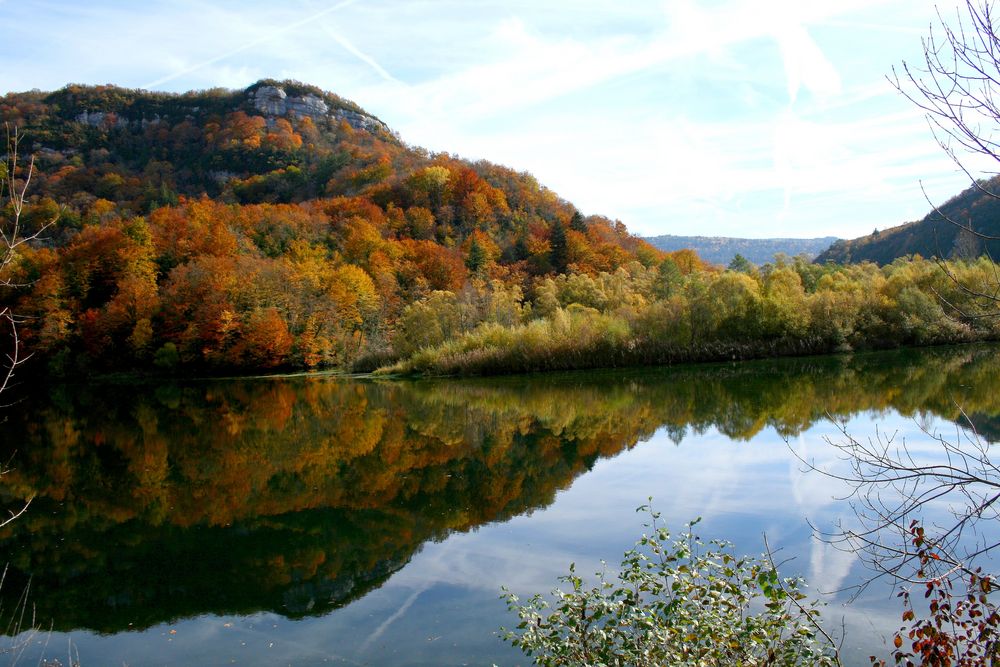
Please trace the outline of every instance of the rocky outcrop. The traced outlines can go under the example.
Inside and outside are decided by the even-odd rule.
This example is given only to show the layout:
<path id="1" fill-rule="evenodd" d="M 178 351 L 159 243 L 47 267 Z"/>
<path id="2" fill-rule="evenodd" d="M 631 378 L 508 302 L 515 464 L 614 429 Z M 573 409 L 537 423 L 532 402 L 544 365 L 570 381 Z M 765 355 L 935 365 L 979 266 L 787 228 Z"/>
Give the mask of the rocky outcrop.
<path id="1" fill-rule="evenodd" d="M 99 111 L 90 111 L 84 110 L 74 118 L 78 122 L 96 127 L 104 124 L 107 114 Z"/>
<path id="2" fill-rule="evenodd" d="M 307 95 L 303 97 L 291 97 L 286 99 L 286 106 L 289 113 L 301 116 L 317 117 L 326 115 L 329 109 L 328 105 L 320 98 L 313 95 Z"/>
<path id="3" fill-rule="evenodd" d="M 94 127 L 138 127 L 144 129 L 150 125 L 160 123 L 161 119 L 159 115 L 155 115 L 151 118 L 131 119 L 125 118 L 113 112 L 91 111 L 84 110 L 75 116 L 75 121 L 81 123 Z"/>
<path id="4" fill-rule="evenodd" d="M 308 117 L 315 121 L 329 121 L 334 124 L 345 122 L 353 129 L 379 135 L 394 135 L 392 131 L 381 121 L 354 108 L 348 108 L 338 103 L 336 96 L 325 96 L 318 92 L 303 92 L 292 96 L 284 86 L 261 82 L 246 92 L 247 105 L 264 117 L 269 127 L 273 127 L 277 119 L 284 117 L 299 119 Z M 124 109 L 120 112 L 92 110 L 82 110 L 73 117 L 76 122 L 95 128 L 112 129 L 144 129 L 165 119 L 177 120 L 179 114 L 192 121 L 203 114 L 200 106 L 181 106 L 179 110 L 176 106 L 165 116 L 148 111 L 139 117 L 126 116 L 130 112 Z M 209 113 L 219 113 L 216 109 Z M 132 113 L 139 116 L 133 108 Z"/>
<path id="5" fill-rule="evenodd" d="M 338 109 L 332 113 L 333 118 L 347 122 L 353 129 L 366 131 L 370 133 L 375 133 L 381 131 L 388 132 L 387 126 L 380 121 L 372 117 L 349 110 L 343 109 Z"/>
<path id="6" fill-rule="evenodd" d="M 281 116 L 285 114 L 286 110 L 286 101 L 287 95 L 283 89 L 272 86 L 261 86 L 254 92 L 253 97 L 254 106 L 257 111 L 266 115 L 277 116 Z"/>
<path id="7" fill-rule="evenodd" d="M 262 114 L 272 122 L 274 118 L 288 115 L 296 117 L 309 117 L 313 119 L 328 118 L 346 122 L 353 128 L 371 133 L 388 132 L 388 128 L 380 121 L 368 115 L 347 109 L 331 109 L 325 100 L 313 94 L 308 94 L 301 96 L 290 96 L 281 87 L 270 85 L 263 85 L 253 90 L 249 97 L 256 111 Z"/>

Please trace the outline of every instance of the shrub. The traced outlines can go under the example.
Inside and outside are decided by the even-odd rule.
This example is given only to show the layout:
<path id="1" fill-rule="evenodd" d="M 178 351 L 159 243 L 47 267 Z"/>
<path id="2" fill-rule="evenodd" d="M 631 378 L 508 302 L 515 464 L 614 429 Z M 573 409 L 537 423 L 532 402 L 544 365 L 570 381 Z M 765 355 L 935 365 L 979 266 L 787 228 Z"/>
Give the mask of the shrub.
<path id="1" fill-rule="evenodd" d="M 651 515 L 650 531 L 625 553 L 617 576 L 600 571 L 597 584 L 588 589 L 571 564 L 569 574 L 559 579 L 570 587 L 568 591 L 553 590 L 551 602 L 537 594 L 525 603 L 505 588 L 503 596 L 510 610 L 517 612 L 520 622 L 514 630 L 503 630 L 503 637 L 535 660 L 536 664 L 550 667 L 568 665 L 840 665 L 839 655 L 830 637 L 819 626 L 818 602 L 806 600 L 801 578 L 781 578 L 769 557 L 736 557 L 731 544 L 715 540 L 706 545 L 690 532 L 696 521 L 680 537 L 672 539 L 667 529 L 659 524 L 659 514 L 642 506 Z"/>
<path id="2" fill-rule="evenodd" d="M 166 371 L 171 371 L 175 369 L 180 362 L 180 356 L 177 346 L 172 342 L 167 342 L 155 353 L 153 362 L 156 367 Z"/>

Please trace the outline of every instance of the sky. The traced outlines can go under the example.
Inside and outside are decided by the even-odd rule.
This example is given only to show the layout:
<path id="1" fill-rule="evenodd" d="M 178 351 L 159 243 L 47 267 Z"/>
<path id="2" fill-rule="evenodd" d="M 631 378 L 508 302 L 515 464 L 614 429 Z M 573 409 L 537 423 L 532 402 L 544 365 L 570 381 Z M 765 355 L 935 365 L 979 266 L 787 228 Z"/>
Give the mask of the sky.
<path id="1" fill-rule="evenodd" d="M 635 233 L 756 237 L 859 236 L 920 217 L 968 185 L 968 179 L 939 149 L 922 114 L 886 81 L 894 66 L 921 59 L 921 40 L 937 17 L 932 0 L 840 0 L 831 3 L 794 0 L 349 0 L 223 1 L 0 0 L 0 19 L 7 37 L 0 92 L 56 89 L 72 82 L 178 92 L 216 87 L 243 88 L 262 78 L 298 79 L 352 100 L 396 130 L 407 143 L 472 159 L 485 159 L 528 172 L 585 213 L 620 219 Z M 954 15 L 954 0 L 937 3 L 944 16 Z"/>

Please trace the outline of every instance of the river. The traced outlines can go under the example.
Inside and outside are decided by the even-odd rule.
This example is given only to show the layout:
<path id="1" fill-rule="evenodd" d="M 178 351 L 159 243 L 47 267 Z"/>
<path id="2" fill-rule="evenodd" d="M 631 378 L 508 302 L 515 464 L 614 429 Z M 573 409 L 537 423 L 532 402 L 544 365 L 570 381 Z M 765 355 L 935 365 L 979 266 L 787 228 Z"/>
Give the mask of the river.
<path id="1" fill-rule="evenodd" d="M 5 409 L 0 500 L 12 510 L 34 497 L 26 513 L 0 531 L 0 551 L 9 565 L 0 591 L 6 636 L 0 645 L 10 663 L 37 664 L 43 659 L 93 665 L 517 665 L 528 661 L 498 638 L 499 627 L 515 622 L 498 595 L 503 584 L 521 595 L 550 590 L 572 561 L 585 574 L 617 560 L 643 530 L 643 515 L 634 511 L 649 498 L 673 528 L 700 516 L 699 535 L 730 540 L 741 553 L 760 554 L 763 533 L 781 553 L 783 574 L 800 574 L 830 602 L 824 613 L 832 629 L 846 628 L 845 654 L 851 664 L 868 664 L 868 654 L 888 655 L 882 639 L 899 626 L 900 609 L 888 586 L 875 586 L 849 605 L 847 588 L 871 575 L 855 557 L 813 538 L 810 525 L 826 527 L 851 516 L 838 481 L 803 469 L 800 458 L 835 467 L 837 451 L 826 441 L 888 434 L 933 452 L 933 434 L 954 435 L 965 427 L 960 405 L 986 440 L 1000 433 L 1000 346 L 979 345 L 927 350 L 653 369 L 474 379 L 383 381 L 317 375 L 172 382 L 110 382 L 58 385 Z"/>

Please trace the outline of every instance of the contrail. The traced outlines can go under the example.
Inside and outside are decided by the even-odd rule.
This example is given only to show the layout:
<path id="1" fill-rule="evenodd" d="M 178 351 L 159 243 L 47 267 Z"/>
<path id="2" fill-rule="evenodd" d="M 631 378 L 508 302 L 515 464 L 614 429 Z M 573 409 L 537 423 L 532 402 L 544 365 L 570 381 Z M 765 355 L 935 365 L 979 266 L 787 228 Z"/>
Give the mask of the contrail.
<path id="1" fill-rule="evenodd" d="M 416 600 L 418 596 L 427 590 L 431 584 L 425 584 L 424 586 L 414 591 L 397 610 L 381 623 L 363 643 L 359 648 L 359 652 L 363 652 L 384 633 L 387 628 L 396 620 L 405 614 Z"/>
<path id="2" fill-rule="evenodd" d="M 375 60 L 360 50 L 345 38 L 325 25 L 322 28 L 324 32 L 338 43 L 344 49 L 368 65 L 380 75 L 385 80 L 393 83 L 402 84 L 399 80 L 394 77 L 387 71 Z"/>
<path id="3" fill-rule="evenodd" d="M 342 0 L 342 1 L 310 16 L 271 32 L 266 36 L 243 45 L 225 53 L 186 68 L 146 84 L 142 88 L 150 89 L 163 84 L 257 46 L 271 40 L 277 36 L 299 28 L 333 12 L 355 3 L 358 0 Z"/>

